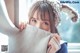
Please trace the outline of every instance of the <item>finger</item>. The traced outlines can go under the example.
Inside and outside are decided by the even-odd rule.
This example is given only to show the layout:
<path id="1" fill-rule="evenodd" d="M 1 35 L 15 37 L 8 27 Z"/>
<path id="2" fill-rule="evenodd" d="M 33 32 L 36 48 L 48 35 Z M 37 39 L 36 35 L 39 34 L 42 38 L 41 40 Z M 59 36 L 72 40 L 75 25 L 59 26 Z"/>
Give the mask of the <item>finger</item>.
<path id="1" fill-rule="evenodd" d="M 55 37 L 58 41 L 59 43 L 61 39 L 61 37 L 56 33 L 55 32 L 52 36 L 52 38 Z"/>
<path id="2" fill-rule="evenodd" d="M 56 50 L 60 49 L 60 44 L 56 38 L 54 37 L 50 40 L 49 44 L 51 45 L 51 49 L 53 49 L 54 51 L 58 51 Z"/>
<path id="3" fill-rule="evenodd" d="M 26 28 L 26 24 L 22 22 L 22 23 L 19 24 L 19 27 L 20 31 L 21 31 Z"/>
<path id="4" fill-rule="evenodd" d="M 56 46 L 50 41 L 49 44 L 48 53 L 55 53 L 57 50 Z"/>
<path id="5" fill-rule="evenodd" d="M 51 41 L 54 45 L 54 40 L 55 42 L 55 43 L 59 45 L 60 43 L 54 36 Z"/>

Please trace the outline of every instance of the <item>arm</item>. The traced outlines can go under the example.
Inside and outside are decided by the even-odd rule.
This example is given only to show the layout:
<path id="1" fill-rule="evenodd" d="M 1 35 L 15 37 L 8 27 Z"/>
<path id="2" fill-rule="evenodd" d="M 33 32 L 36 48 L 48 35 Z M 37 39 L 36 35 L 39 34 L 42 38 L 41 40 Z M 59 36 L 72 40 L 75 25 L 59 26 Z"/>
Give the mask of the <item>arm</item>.
<path id="1" fill-rule="evenodd" d="M 0 12 L 1 14 L 0 14 L 0 33 L 2 33 L 7 35 L 9 35 L 10 32 L 12 33 L 12 31 L 15 31 L 15 29 L 18 29 L 13 25 L 13 23 L 10 21 L 9 17 L 8 17 L 7 10 L 6 10 L 6 7 L 4 1 L 2 1 L 3 2 L 3 5 L 1 5 L 1 8 L 0 8 L 1 11 Z M 16 28 L 14 29 L 14 28 Z M 11 30 L 13 30 L 11 31 Z M 2 3 L 1 4 L 2 4 Z M 4 6 L 4 7 L 3 7 Z M 4 8 L 4 9 L 3 8 Z"/>

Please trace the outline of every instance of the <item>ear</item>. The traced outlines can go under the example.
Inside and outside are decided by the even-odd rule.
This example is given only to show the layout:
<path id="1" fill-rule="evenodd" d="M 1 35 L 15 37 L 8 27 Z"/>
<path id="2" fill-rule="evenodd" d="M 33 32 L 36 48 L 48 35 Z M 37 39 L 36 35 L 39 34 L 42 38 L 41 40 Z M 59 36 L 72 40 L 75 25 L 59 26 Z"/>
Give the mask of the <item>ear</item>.
<path id="1" fill-rule="evenodd" d="M 78 14 L 70 7 L 67 5 L 62 5 L 62 11 L 68 14 L 73 22 L 76 22 L 78 18 Z"/>

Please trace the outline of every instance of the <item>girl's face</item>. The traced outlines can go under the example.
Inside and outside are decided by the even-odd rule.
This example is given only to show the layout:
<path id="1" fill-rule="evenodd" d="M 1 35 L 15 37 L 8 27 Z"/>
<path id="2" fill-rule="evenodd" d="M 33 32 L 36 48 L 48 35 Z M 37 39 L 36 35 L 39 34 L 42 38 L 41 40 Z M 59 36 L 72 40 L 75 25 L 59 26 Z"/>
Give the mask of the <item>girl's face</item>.
<path id="1" fill-rule="evenodd" d="M 36 10 L 33 16 L 30 20 L 30 24 L 37 27 L 50 32 L 50 25 L 48 12 L 43 13 L 45 14 L 44 17 L 45 17 L 42 21 L 41 16 L 39 16 L 38 17 L 37 12 Z"/>

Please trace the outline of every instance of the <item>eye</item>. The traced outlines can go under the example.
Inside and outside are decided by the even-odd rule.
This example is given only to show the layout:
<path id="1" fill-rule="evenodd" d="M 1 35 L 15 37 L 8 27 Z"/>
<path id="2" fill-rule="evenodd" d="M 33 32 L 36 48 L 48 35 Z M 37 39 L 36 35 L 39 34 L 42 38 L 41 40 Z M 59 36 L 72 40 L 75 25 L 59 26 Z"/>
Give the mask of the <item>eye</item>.
<path id="1" fill-rule="evenodd" d="M 32 19 L 32 21 L 36 23 L 37 21 L 38 20 Z"/>
<path id="2" fill-rule="evenodd" d="M 49 23 L 48 22 L 44 22 L 45 25 L 49 25 Z"/>

